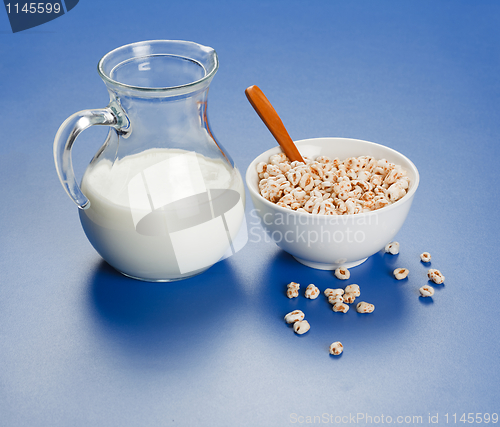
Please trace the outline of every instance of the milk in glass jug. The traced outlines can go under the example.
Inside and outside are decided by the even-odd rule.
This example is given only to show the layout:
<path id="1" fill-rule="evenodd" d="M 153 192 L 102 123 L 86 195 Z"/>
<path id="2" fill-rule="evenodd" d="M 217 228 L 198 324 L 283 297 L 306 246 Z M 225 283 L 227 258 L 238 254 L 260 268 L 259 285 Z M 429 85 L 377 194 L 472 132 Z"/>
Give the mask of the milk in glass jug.
<path id="1" fill-rule="evenodd" d="M 234 250 L 233 243 L 244 221 L 245 194 L 242 179 L 230 156 L 216 140 L 207 121 L 207 96 L 210 83 L 218 68 L 218 59 L 214 49 L 191 42 L 158 40 L 134 43 L 116 49 L 103 56 L 98 65 L 98 71 L 109 92 L 110 102 L 106 108 L 80 111 L 67 119 L 58 130 L 54 143 L 54 155 L 57 172 L 65 190 L 78 206 L 83 229 L 94 248 L 113 267 L 127 276 L 148 281 L 171 281 L 191 277 L 204 271 Z M 79 187 L 74 175 L 71 159 L 71 148 L 79 133 L 93 125 L 106 125 L 110 127 L 106 140 L 88 166 Z"/>

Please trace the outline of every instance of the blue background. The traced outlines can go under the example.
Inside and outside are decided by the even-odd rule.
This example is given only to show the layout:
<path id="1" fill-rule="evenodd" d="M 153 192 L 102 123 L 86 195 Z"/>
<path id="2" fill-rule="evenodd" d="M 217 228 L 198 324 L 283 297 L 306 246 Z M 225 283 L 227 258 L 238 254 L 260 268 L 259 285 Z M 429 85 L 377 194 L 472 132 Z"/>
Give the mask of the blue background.
<path id="1" fill-rule="evenodd" d="M 498 167 L 500 122 L 500 3 L 496 1 L 337 1 L 92 1 L 86 0 L 61 17 L 33 29 L 12 34 L 6 13 L 0 11 L 0 426 L 246 426 L 280 426 L 307 421 L 306 416 L 370 416 L 422 416 L 423 425 L 429 424 L 429 415 L 439 414 L 439 424 L 453 423 L 452 414 L 475 413 L 500 413 L 498 252 L 500 211 Z M 67 116 L 81 109 L 105 107 L 109 98 L 96 70 L 97 61 L 107 52 L 126 43 L 151 39 L 186 39 L 216 48 L 221 66 L 210 88 L 209 114 L 213 131 L 243 172 L 254 157 L 276 144 L 246 99 L 243 90 L 254 83 L 260 86 L 277 109 L 293 139 L 327 136 L 353 137 L 385 144 L 407 155 L 418 167 L 422 178 L 409 217 L 397 237 L 402 249 L 398 257 L 379 253 L 352 271 L 349 283 L 359 283 L 363 299 L 377 305 L 372 316 L 333 313 L 325 299 L 285 298 L 285 284 L 291 281 L 325 287 L 345 286 L 330 273 L 304 267 L 266 240 L 247 199 L 249 242 L 243 250 L 195 278 L 172 284 L 141 283 L 119 275 L 100 259 L 82 232 L 76 208 L 63 191 L 53 166 L 52 143 L 57 129 Z M 103 140 L 107 130 L 92 128 L 79 137 L 73 153 L 76 175 L 80 176 Z M 418 288 L 426 283 L 426 267 L 418 259 L 422 251 L 432 252 L 432 265 L 447 277 L 431 301 L 418 298 Z M 284 314 L 300 307 L 313 327 L 305 336 L 296 336 L 283 320 Z M 327 353 L 330 342 L 343 341 L 345 353 L 336 359 Z M 398 282 L 389 273 L 400 265 L 410 269 L 409 279 Z"/>

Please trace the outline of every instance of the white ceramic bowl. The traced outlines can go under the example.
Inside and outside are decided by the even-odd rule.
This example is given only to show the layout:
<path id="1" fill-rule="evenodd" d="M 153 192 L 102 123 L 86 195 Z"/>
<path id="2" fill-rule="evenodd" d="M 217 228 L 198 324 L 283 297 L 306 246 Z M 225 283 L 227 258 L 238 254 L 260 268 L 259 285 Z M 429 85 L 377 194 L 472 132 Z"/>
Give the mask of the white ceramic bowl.
<path id="1" fill-rule="evenodd" d="M 418 171 L 414 164 L 406 157 L 393 149 L 367 141 L 345 138 L 313 138 L 294 142 L 302 155 L 312 158 L 322 155 L 343 160 L 349 157 L 371 156 L 377 159 L 385 159 L 404 168 L 410 180 L 408 192 L 403 198 L 384 208 L 370 212 L 351 215 L 331 216 L 316 215 L 292 211 L 270 202 L 260 195 L 258 185 L 259 180 L 255 166 L 262 161 L 268 162 L 271 155 L 281 152 L 280 147 L 276 147 L 263 153 L 253 160 L 246 172 L 246 182 L 257 214 L 268 235 L 282 249 L 294 256 L 299 262 L 313 268 L 331 270 L 341 266 L 350 268 L 360 264 L 370 256 L 376 253 L 392 240 L 402 226 L 409 212 L 419 181 Z"/>

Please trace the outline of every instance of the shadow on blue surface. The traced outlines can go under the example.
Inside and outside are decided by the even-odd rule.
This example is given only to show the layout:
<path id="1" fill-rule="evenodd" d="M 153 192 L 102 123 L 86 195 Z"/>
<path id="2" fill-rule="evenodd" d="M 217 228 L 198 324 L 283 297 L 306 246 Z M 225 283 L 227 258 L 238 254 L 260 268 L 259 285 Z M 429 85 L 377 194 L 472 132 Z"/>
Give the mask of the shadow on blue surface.
<path id="1" fill-rule="evenodd" d="M 419 299 L 420 303 L 424 305 L 429 305 L 434 303 L 432 297 L 426 297 L 420 296 Z"/>
<path id="2" fill-rule="evenodd" d="M 214 351 L 213 342 L 220 346 L 229 330 L 225 326 L 224 318 L 234 310 L 238 310 L 242 300 L 239 287 L 229 264 L 224 261 L 218 263 L 201 275 L 185 280 L 167 283 L 157 283 L 143 282 L 123 276 L 103 261 L 99 265 L 89 286 L 89 306 L 95 320 L 95 336 L 101 346 L 108 347 L 115 357 L 123 357 L 133 364 L 154 364 L 158 368 L 164 370 L 169 363 L 178 366 L 188 362 L 191 357 L 200 359 L 200 353 L 204 353 L 204 357 Z"/>

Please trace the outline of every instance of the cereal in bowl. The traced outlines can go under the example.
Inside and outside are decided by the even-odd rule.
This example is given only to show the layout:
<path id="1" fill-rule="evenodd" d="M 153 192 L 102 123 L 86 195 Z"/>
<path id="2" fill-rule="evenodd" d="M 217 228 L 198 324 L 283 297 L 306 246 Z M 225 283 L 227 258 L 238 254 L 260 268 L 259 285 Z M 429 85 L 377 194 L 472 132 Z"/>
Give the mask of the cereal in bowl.
<path id="1" fill-rule="evenodd" d="M 257 167 L 260 194 L 268 200 L 284 208 L 301 212 L 323 215 L 347 215 L 373 211 L 389 205 L 399 200 L 406 195 L 410 182 L 405 170 L 400 166 L 389 162 L 385 159 L 379 160 L 369 156 L 351 157 L 341 161 L 337 158 L 331 159 L 326 156 L 319 156 L 314 160 L 304 157 L 306 163 L 295 161 L 291 162 L 283 152 L 270 157 L 268 163 L 260 162 Z"/>

